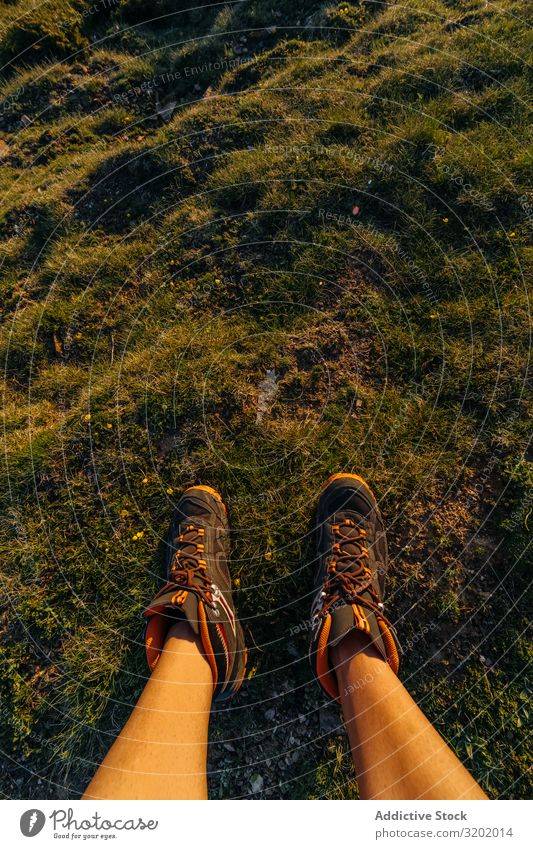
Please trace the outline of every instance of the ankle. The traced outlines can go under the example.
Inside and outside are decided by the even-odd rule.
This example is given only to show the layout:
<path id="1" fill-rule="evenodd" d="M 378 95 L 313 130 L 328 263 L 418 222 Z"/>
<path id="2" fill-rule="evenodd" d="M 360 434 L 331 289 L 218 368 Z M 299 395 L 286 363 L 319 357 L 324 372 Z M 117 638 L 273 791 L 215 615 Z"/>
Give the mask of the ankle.
<path id="1" fill-rule="evenodd" d="M 363 689 L 375 681 L 380 674 L 389 668 L 388 664 L 372 643 L 371 637 L 354 629 L 346 635 L 340 643 L 330 649 L 330 666 L 336 676 L 341 700 L 344 704 L 344 699 L 357 691 L 357 699 L 361 699 Z"/>
<path id="2" fill-rule="evenodd" d="M 193 682 L 197 684 L 207 683 L 212 686 L 213 676 L 210 665 L 205 656 L 200 638 L 195 633 L 187 621 L 183 620 L 177 620 L 171 624 L 165 638 L 160 657 L 152 673 L 152 679 L 160 679 L 170 684 Z"/>
<path id="3" fill-rule="evenodd" d="M 338 676 L 340 670 L 345 667 L 356 657 L 360 655 L 366 658 L 378 659 L 385 663 L 386 662 L 373 644 L 371 638 L 357 629 L 353 629 L 336 645 L 331 647 L 330 652 L 331 663 L 335 668 Z"/>
<path id="4" fill-rule="evenodd" d="M 168 650 L 170 648 L 169 641 L 174 640 L 182 640 L 189 642 L 194 642 L 198 640 L 188 622 L 183 619 L 178 619 L 170 626 L 165 639 L 164 650 Z"/>

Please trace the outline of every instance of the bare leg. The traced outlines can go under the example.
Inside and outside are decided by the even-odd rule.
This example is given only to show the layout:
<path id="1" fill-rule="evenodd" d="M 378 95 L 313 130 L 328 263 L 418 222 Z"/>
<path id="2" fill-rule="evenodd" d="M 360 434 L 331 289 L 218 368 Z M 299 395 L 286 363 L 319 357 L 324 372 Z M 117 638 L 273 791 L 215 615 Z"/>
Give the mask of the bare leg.
<path id="1" fill-rule="evenodd" d="M 212 673 L 198 642 L 188 624 L 179 622 L 170 629 L 161 657 L 125 726 L 107 754 L 85 792 L 83 799 L 207 799 L 206 766 L 208 727 L 213 688 Z"/>
<path id="2" fill-rule="evenodd" d="M 482 790 L 423 714 L 402 684 L 364 634 L 353 631 L 344 638 L 339 645 L 330 650 L 331 663 L 335 666 L 344 718 L 349 737 L 361 795 L 364 799 L 487 799 Z"/>

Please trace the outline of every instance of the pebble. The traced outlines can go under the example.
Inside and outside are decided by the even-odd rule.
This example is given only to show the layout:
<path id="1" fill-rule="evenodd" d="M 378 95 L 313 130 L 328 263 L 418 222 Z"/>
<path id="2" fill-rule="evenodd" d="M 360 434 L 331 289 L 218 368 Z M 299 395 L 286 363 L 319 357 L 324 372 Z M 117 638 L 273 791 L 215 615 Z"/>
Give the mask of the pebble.
<path id="1" fill-rule="evenodd" d="M 264 786 L 264 780 L 262 776 L 256 773 L 251 780 L 251 789 L 254 794 L 261 792 Z"/>

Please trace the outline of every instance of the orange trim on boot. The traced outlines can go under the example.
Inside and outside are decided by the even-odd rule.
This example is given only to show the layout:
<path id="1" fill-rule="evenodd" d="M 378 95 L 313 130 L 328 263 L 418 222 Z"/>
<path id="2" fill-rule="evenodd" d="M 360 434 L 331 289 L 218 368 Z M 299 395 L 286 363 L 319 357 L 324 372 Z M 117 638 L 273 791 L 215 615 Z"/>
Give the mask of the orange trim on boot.
<path id="1" fill-rule="evenodd" d="M 213 690 L 215 690 L 218 682 L 218 671 L 211 642 L 209 635 L 205 610 L 203 603 L 199 600 L 198 608 L 199 629 L 205 656 L 210 666 L 213 677 Z"/>
<path id="2" fill-rule="evenodd" d="M 183 495 L 194 490 L 199 490 L 207 492 L 216 498 L 220 502 L 225 512 L 228 516 L 228 511 L 227 507 L 224 502 L 222 497 L 218 491 L 211 487 L 207 485 L 195 485 L 187 488 L 182 494 Z"/>
<path id="3" fill-rule="evenodd" d="M 234 693 L 238 692 L 241 687 L 244 680 L 245 675 L 248 661 L 248 651 L 246 647 L 244 649 L 245 658 L 244 659 L 244 666 L 243 670 L 242 675 L 238 683 L 234 689 Z"/>
<path id="4" fill-rule="evenodd" d="M 153 671 L 161 655 L 166 636 L 171 623 L 166 617 L 157 614 L 151 616 L 148 620 L 145 633 L 145 648 L 147 663 L 151 672 Z"/>
<path id="5" fill-rule="evenodd" d="M 339 693 L 338 686 L 335 675 L 331 671 L 329 666 L 328 647 L 328 641 L 332 620 L 329 613 L 326 617 L 318 640 L 316 658 L 316 674 L 323 688 L 330 697 L 335 700 L 339 700 Z"/>
<path id="6" fill-rule="evenodd" d="M 366 481 L 360 476 L 356 474 L 350 473 L 336 473 L 330 476 L 326 481 L 321 488 L 321 492 L 327 488 L 327 486 L 335 480 L 342 478 L 350 478 L 359 482 L 363 484 L 370 492 L 375 499 L 375 496 L 372 490 Z"/>
<path id="7" fill-rule="evenodd" d="M 352 608 L 355 618 L 356 628 L 363 633 L 370 634 L 370 623 L 369 623 L 363 608 L 360 606 L 352 603 Z"/>
<path id="8" fill-rule="evenodd" d="M 392 670 L 396 674 L 398 674 L 399 668 L 399 657 L 395 641 L 386 623 L 377 616 L 377 622 L 387 654 L 389 664 Z"/>

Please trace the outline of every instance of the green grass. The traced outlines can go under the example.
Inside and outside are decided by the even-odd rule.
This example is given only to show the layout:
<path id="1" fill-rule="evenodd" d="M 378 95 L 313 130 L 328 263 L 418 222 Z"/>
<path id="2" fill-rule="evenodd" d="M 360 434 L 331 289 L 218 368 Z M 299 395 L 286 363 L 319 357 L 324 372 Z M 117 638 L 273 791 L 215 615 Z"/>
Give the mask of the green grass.
<path id="1" fill-rule="evenodd" d="M 422 707 L 492 797 L 525 798 L 530 794 L 527 733 L 531 647 L 524 635 L 531 565 L 530 316 L 531 137 L 526 64 L 530 52 L 524 0 L 390 3 L 247 2 L 183 13 L 188 4 L 126 0 L 89 15 L 90 2 L 52 0 L 35 10 L 30 2 L 5 3 L 1 13 L 0 188 L 3 429 L 0 541 L 2 596 L 0 675 L 4 769 L 0 789 L 5 798 L 76 797 L 122 724 L 145 680 L 140 612 L 161 579 L 164 537 L 174 501 L 183 485 L 197 479 L 222 489 L 232 515 L 236 601 L 247 631 L 253 674 L 231 709 L 219 708 L 212 722 L 211 789 L 213 797 L 249 795 L 254 774 L 263 776 L 266 796 L 354 798 L 358 793 L 343 738 L 308 668 L 306 623 L 310 601 L 311 515 L 318 485 L 331 471 L 353 468 L 373 482 L 391 533 L 390 609 L 406 649 L 401 675 Z M 261 421 L 257 420 L 259 385 L 269 370 L 277 372 L 277 392 Z"/>

